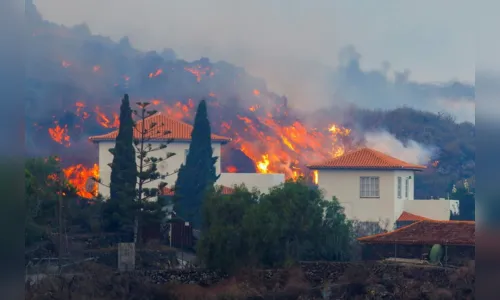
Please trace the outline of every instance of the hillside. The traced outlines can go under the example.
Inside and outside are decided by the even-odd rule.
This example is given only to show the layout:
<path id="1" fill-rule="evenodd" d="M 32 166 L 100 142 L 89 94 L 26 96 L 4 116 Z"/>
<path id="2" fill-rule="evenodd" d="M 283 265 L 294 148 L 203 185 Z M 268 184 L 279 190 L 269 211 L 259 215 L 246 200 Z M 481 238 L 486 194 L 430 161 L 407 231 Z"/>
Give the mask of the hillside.
<path id="1" fill-rule="evenodd" d="M 254 77 L 241 68 L 225 62 L 213 62 L 206 58 L 191 62 L 180 60 L 171 48 L 160 52 L 141 52 L 134 48 L 126 37 L 117 42 L 105 37 L 93 35 L 85 24 L 69 28 L 44 21 L 32 3 L 27 2 L 28 25 L 32 33 L 27 53 L 26 82 L 26 147 L 30 155 L 60 154 L 65 166 L 79 164 L 89 167 L 97 161 L 97 150 L 87 141 L 88 136 L 105 133 L 117 127 L 118 102 L 123 93 L 129 93 L 133 100 L 146 100 L 154 104 L 158 110 L 184 121 L 191 123 L 196 102 L 203 98 L 210 104 L 210 116 L 214 132 L 231 137 L 233 141 L 222 154 L 222 167 L 227 172 L 284 172 L 289 179 L 300 175 L 309 176 L 306 164 L 349 150 L 364 132 L 380 128 L 392 133 L 401 141 L 413 140 L 424 145 L 437 148 L 436 155 L 428 163 L 428 170 L 416 177 L 416 198 L 444 197 L 454 182 L 473 176 L 475 169 L 475 126 L 470 123 L 458 123 L 448 116 L 406 108 L 381 111 L 357 108 L 339 109 L 332 104 L 332 109 L 308 116 L 298 107 L 290 107 L 286 98 L 269 90 L 264 79 Z M 332 85 L 345 87 L 341 96 L 357 100 L 372 93 L 379 98 L 389 97 L 387 90 L 374 87 L 370 82 L 380 82 L 385 86 L 389 85 L 379 74 L 363 74 L 355 61 L 345 67 L 343 76 L 332 76 Z M 473 87 L 460 84 L 444 87 L 403 82 L 401 95 L 415 101 L 416 107 L 435 96 L 451 98 L 470 97 Z"/>

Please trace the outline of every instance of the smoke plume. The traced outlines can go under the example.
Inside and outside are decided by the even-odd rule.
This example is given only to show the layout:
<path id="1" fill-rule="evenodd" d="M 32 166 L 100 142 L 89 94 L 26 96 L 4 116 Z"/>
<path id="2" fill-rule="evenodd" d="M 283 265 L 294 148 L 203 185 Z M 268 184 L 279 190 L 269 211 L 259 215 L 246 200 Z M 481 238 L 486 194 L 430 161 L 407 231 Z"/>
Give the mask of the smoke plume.
<path id="1" fill-rule="evenodd" d="M 371 132 L 365 133 L 366 146 L 382 152 L 404 161 L 415 164 L 427 165 L 435 154 L 437 149 L 422 145 L 412 140 L 407 141 L 405 144 L 389 133 L 385 131 L 379 131 L 375 132 Z"/>
<path id="2" fill-rule="evenodd" d="M 345 36 L 352 28 L 336 29 L 331 20 L 345 18 L 337 9 L 353 9 L 337 1 L 316 1 L 314 7 L 304 5 L 297 1 L 277 2 L 273 5 L 262 1 L 251 1 L 244 4 L 226 0 L 218 0 L 208 4 L 201 1 L 184 1 L 174 4 L 168 1 L 150 0 L 148 4 L 130 0 L 114 1 L 99 1 L 95 0 L 79 1 L 46 0 L 37 2 L 46 18 L 70 26 L 88 22 L 93 32 L 119 40 L 125 35 L 130 37 L 131 45 L 145 51 L 156 50 L 164 56 L 195 60 L 201 57 L 210 57 L 213 61 L 222 60 L 243 67 L 251 74 L 265 79 L 268 89 L 287 97 L 291 107 L 307 111 L 312 111 L 344 103 L 348 103 L 367 108 L 391 109 L 406 106 L 434 112 L 447 111 L 455 116 L 457 120 L 474 122 L 474 85 L 461 82 L 425 83 L 417 82 L 410 71 L 393 68 L 390 63 L 380 61 L 380 68 L 374 67 L 356 50 L 362 46 L 348 46 Z M 407 15 L 428 14 L 428 10 L 401 5 L 398 11 Z M 370 5 L 370 11 L 375 14 L 383 8 L 378 5 Z M 461 24 L 456 15 L 447 15 L 450 22 Z M 448 6 L 432 3 L 434 9 L 448 10 Z M 360 21 L 368 22 L 369 15 L 364 15 Z M 428 66 L 439 56 L 429 58 Z M 123 14 L 108 14 L 118 10 Z M 429 33 L 425 34 L 438 36 L 439 32 Z M 134 17 L 124 19 L 123 15 L 129 15 Z M 455 48 L 454 52 L 464 50 Z M 379 24 L 370 24 L 370 28 Z M 387 18 L 394 17 L 388 13 Z"/>

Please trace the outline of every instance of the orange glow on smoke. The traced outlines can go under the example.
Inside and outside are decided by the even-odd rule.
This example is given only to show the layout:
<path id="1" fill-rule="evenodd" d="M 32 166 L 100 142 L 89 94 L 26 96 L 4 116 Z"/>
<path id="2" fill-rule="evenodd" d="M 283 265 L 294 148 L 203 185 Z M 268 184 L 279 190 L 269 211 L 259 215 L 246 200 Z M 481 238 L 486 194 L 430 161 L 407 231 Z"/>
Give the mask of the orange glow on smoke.
<path id="1" fill-rule="evenodd" d="M 71 66 L 71 63 L 68 62 L 63 60 L 61 63 L 61 64 L 63 68 L 67 68 Z"/>
<path id="2" fill-rule="evenodd" d="M 227 166 L 226 168 L 226 172 L 229 173 L 236 173 L 238 171 L 236 167 L 234 166 Z"/>
<path id="3" fill-rule="evenodd" d="M 161 69 L 157 69 L 153 74 L 153 72 L 149 74 L 149 78 L 157 77 L 158 76 L 162 74 L 163 72 L 163 70 Z"/>

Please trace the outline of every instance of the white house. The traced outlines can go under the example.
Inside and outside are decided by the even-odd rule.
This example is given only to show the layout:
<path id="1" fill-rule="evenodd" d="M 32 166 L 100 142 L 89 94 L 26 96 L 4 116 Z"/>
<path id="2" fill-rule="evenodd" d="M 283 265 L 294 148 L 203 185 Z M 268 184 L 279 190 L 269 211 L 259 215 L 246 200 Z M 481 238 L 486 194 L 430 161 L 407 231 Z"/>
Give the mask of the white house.
<path id="1" fill-rule="evenodd" d="M 316 172 L 318 188 L 322 189 L 327 199 L 336 196 L 343 207 L 348 218 L 363 221 L 380 221 L 394 224 L 398 221 L 403 222 L 419 221 L 423 219 L 444 220 L 450 220 L 450 210 L 457 210 L 458 201 L 441 199 L 437 200 L 414 200 L 414 184 L 415 172 L 422 171 L 426 167 L 405 162 L 375 150 L 367 148 L 362 148 L 339 157 L 307 166 Z"/>
<path id="2" fill-rule="evenodd" d="M 164 174 L 172 174 L 165 179 L 169 187 L 173 186 L 177 178 L 176 172 L 185 161 L 188 152 L 193 126 L 171 118 L 161 113 L 158 113 L 145 119 L 145 128 L 150 128 L 152 123 L 156 123 L 155 129 L 147 138 L 149 139 L 148 143 L 159 145 L 170 139 L 174 140 L 165 148 L 151 153 L 151 156 L 158 157 L 166 157 L 169 152 L 176 154 L 158 165 L 159 171 Z M 216 163 L 216 172 L 221 175 L 216 184 L 228 187 L 244 183 L 249 189 L 256 188 L 262 192 L 266 192 L 272 187 L 280 184 L 284 182 L 285 178 L 283 174 L 264 174 L 242 173 L 221 173 L 221 147 L 229 142 L 230 138 L 212 134 L 213 155 L 219 157 Z M 99 165 L 99 176 L 103 184 L 99 186 L 99 193 L 105 197 L 109 197 L 109 186 L 111 171 L 110 165 L 114 156 L 108 150 L 114 148 L 118 130 L 114 131 L 103 135 L 89 137 L 89 140 L 98 145 Z M 143 125 L 141 120 L 137 124 L 137 130 L 134 130 L 134 138 L 140 138 L 139 134 Z M 151 188 L 158 186 L 159 182 L 152 182 L 147 186 Z M 171 131 L 168 135 L 162 134 L 166 131 Z"/>

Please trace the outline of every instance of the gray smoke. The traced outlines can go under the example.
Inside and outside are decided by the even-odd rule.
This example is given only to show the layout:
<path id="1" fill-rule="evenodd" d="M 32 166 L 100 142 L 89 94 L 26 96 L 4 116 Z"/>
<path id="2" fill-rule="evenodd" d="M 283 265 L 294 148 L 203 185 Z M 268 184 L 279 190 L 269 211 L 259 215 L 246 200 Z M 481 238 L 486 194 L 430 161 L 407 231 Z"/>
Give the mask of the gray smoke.
<path id="1" fill-rule="evenodd" d="M 362 17 L 346 2 L 316 0 L 314 7 L 305 5 L 300 1 L 278 1 L 271 4 L 260 1 L 250 1 L 243 4 L 227 0 L 217 0 L 209 4 L 202 1 L 186 1 L 180 2 L 152 0 L 140 3 L 134 0 L 108 1 L 89 0 L 83 1 L 45 0 L 37 2 L 45 18 L 68 25 L 74 25 L 88 22 L 93 32 L 118 40 L 127 34 L 132 45 L 142 50 L 158 50 L 162 57 L 171 59 L 177 57 L 189 60 L 197 60 L 202 56 L 217 60 L 223 60 L 244 67 L 249 73 L 265 79 L 268 89 L 288 97 L 290 106 L 304 110 L 311 111 L 345 103 L 353 103 L 360 107 L 389 109 L 404 106 L 435 112 L 445 111 L 455 116 L 457 120 L 474 122 L 474 85 L 461 82 L 424 83 L 413 79 L 410 71 L 392 67 L 390 57 L 388 62 L 381 61 L 378 68 L 366 61 L 354 46 L 347 46 L 349 39 L 345 36 L 351 30 L 359 34 L 354 28 L 336 28 L 334 19 L 346 18 L 338 12 L 340 8 L 360 17 L 368 27 L 378 28 L 369 15 Z M 395 16 L 382 6 L 364 3 L 374 15 L 383 10 L 388 22 L 401 19 L 400 14 L 415 18 L 428 16 L 429 11 L 423 3 L 418 7 L 394 4 L 398 12 Z M 439 32 L 433 32 L 425 25 L 422 29 L 426 38 L 433 37 L 431 41 L 426 40 L 421 44 L 438 43 Z M 431 68 L 441 56 L 450 57 L 449 53 L 437 53 L 423 63 Z M 464 22 L 459 14 L 447 14 L 447 20 L 458 26 Z M 449 5 L 430 3 L 435 11 L 449 11 Z M 415 39 L 410 48 L 421 47 Z M 435 30 L 446 30 L 439 22 Z M 453 52 L 462 51 L 464 47 L 456 47 Z M 403 52 L 417 51 L 406 47 Z M 392 32 L 392 24 L 384 29 Z M 410 36 L 402 36 L 406 42 Z M 116 10 L 123 13 L 108 13 Z"/>
<path id="2" fill-rule="evenodd" d="M 437 150 L 436 148 L 422 145 L 410 139 L 406 144 L 404 144 L 391 134 L 385 131 L 378 131 L 376 132 L 369 132 L 365 133 L 366 146 L 373 149 L 377 150 L 409 163 L 426 165 L 431 161 Z"/>

